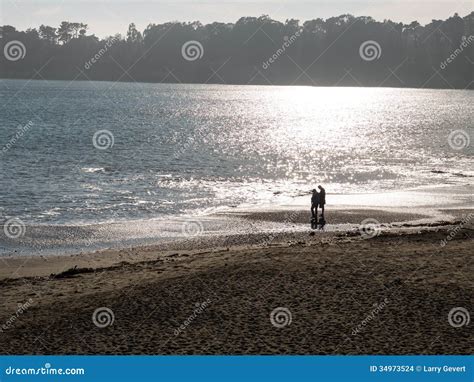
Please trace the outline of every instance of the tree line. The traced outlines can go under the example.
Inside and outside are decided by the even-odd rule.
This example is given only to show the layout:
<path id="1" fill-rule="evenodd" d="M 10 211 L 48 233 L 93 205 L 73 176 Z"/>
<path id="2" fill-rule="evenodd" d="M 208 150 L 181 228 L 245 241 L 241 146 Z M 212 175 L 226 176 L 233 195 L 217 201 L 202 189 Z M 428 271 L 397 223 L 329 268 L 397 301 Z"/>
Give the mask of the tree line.
<path id="1" fill-rule="evenodd" d="M 182 83 L 206 83 L 341 86 L 382 86 L 474 89 L 474 12 L 464 17 L 457 14 L 445 20 L 435 20 L 424 26 L 415 21 L 409 24 L 397 23 L 390 20 L 377 21 L 370 17 L 355 17 L 348 14 L 326 19 L 317 18 L 303 23 L 292 18 L 281 23 L 266 16 L 241 18 L 235 23 L 168 22 L 161 24 L 150 24 L 141 33 L 132 22 L 124 36 L 119 34 L 102 39 L 88 33 L 88 24 L 64 21 L 57 27 L 42 25 L 37 28 L 19 31 L 13 26 L 5 25 L 0 27 L 1 44 L 0 73 L 1 78 L 24 78 L 78 80 L 95 80 Z M 10 55 L 16 53 L 12 49 L 18 41 L 21 57 Z"/>

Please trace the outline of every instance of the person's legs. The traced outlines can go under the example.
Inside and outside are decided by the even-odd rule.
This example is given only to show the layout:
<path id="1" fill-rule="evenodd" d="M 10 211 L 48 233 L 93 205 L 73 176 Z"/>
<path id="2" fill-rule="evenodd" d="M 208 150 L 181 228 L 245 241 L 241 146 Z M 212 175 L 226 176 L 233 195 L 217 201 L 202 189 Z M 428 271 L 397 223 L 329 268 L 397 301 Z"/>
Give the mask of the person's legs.
<path id="1" fill-rule="evenodd" d="M 313 203 L 311 206 L 311 213 L 313 218 L 316 216 L 318 215 L 315 215 L 315 208 L 317 209 L 317 208 Z M 317 214 L 317 210 L 316 211 Z"/>
<path id="2" fill-rule="evenodd" d="M 324 220 L 324 204 L 322 204 L 320 205 L 321 209 L 321 215 L 323 218 Z"/>

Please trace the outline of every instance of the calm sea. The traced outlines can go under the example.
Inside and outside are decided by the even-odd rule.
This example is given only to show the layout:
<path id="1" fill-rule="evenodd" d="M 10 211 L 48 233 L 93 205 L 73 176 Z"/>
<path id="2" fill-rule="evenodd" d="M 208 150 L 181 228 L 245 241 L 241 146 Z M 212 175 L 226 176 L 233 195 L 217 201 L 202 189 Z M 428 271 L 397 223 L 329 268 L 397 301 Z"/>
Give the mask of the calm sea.
<path id="1" fill-rule="evenodd" d="M 474 91 L 396 89 L 181 85 L 87 82 L 0 80 L 0 215 L 4 218 L 17 217 L 27 223 L 69 224 L 142 219 L 193 214 L 225 209 L 235 206 L 279 205 L 305 193 L 318 184 L 324 184 L 329 193 L 354 193 L 412 188 L 417 186 L 466 183 L 466 177 L 472 176 L 472 134 L 474 126 Z"/>

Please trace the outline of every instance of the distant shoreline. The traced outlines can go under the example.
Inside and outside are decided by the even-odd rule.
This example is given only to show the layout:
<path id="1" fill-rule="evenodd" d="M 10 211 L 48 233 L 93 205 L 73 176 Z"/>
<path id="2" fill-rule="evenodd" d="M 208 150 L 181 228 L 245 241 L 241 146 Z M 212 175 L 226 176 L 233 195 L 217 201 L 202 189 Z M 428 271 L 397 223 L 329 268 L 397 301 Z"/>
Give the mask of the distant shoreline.
<path id="1" fill-rule="evenodd" d="M 388 86 L 368 85 L 360 86 L 337 84 L 339 85 L 324 85 L 302 84 L 273 84 L 263 83 L 259 84 L 239 83 L 231 83 L 213 82 L 211 81 L 206 83 L 202 82 L 162 82 L 158 81 L 154 82 L 146 81 L 128 81 L 124 80 L 116 81 L 108 79 L 96 79 L 92 80 L 88 79 L 81 79 L 65 78 L 61 79 L 51 78 L 40 78 L 18 77 L 0 77 L 0 80 L 12 80 L 33 81 L 48 82 L 53 81 L 64 82 L 92 82 L 130 84 L 146 84 L 155 85 L 159 84 L 166 85 L 181 85 L 185 86 L 190 85 L 199 85 L 224 86 L 238 86 L 253 87 L 257 86 L 272 87 L 297 87 L 332 88 L 367 88 L 390 89 L 400 89 L 423 90 L 429 89 L 434 90 L 468 91 L 474 90 L 474 83 L 472 87 L 464 88 L 453 88 L 448 86 L 444 87 L 432 86 L 419 87 L 405 86 Z"/>

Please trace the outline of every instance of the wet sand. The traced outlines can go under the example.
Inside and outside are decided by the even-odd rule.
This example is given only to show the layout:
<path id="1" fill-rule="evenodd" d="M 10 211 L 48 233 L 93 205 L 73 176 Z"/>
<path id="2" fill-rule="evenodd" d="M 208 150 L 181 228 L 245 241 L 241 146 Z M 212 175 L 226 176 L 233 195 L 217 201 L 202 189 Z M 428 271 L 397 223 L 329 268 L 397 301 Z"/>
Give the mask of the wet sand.
<path id="1" fill-rule="evenodd" d="M 221 246 L 236 245 L 239 241 L 245 244 L 256 239 L 259 233 L 302 232 L 308 230 L 309 218 L 309 194 L 298 194 L 278 204 L 244 205 L 233 208 L 213 209 L 176 216 L 163 216 L 158 218 L 141 220 L 124 220 L 95 223 L 69 222 L 55 225 L 27 223 L 22 236 L 13 240 L 4 235 L 4 230 L 0 230 L 0 259 L 9 256 L 39 256 L 86 254 L 110 248 L 118 250 L 124 248 L 145 247 L 159 247 L 164 250 L 182 249 L 183 235 L 188 248 L 215 248 Z M 412 189 L 387 192 L 359 194 L 328 194 L 329 203 L 326 207 L 327 231 L 338 231 L 356 228 L 367 218 L 375 219 L 383 224 L 414 222 L 428 224 L 432 222 L 453 222 L 461 216 L 466 209 L 472 208 L 472 185 L 466 185 L 430 187 L 423 187 Z M 193 228 L 201 231 L 198 239 L 182 234 L 188 222 L 197 223 Z"/>
<path id="2" fill-rule="evenodd" d="M 236 244 L 208 249 L 197 247 L 171 251 L 154 247 L 142 247 L 99 254 L 101 258 L 110 258 L 103 265 L 97 264 L 97 254 L 90 254 L 91 260 L 81 263 L 78 259 L 58 265 L 52 259 L 48 266 L 29 266 L 29 277 L 4 278 L 0 283 L 0 322 L 9 323 L 2 330 L 1 354 L 471 354 L 474 350 L 472 324 L 456 327 L 450 325 L 449 312 L 460 307 L 472 313 L 474 297 L 472 242 L 472 220 L 447 226 L 415 227 L 402 226 L 395 230 L 382 229 L 381 234 L 368 239 L 356 231 L 319 233 L 295 232 L 262 241 L 258 236 L 247 243 L 235 239 Z M 59 269 L 66 270 L 74 263 L 78 268 L 60 274 Z M 93 318 L 96 309 L 102 309 L 103 314 Z M 445 246 L 440 243 L 453 233 Z"/>
<path id="3" fill-rule="evenodd" d="M 133 246 L 124 244 L 120 248 L 92 251 L 90 243 L 98 237 L 97 231 L 103 232 L 107 229 L 93 226 L 81 227 L 60 227 L 60 229 L 49 230 L 47 236 L 54 237 L 54 241 L 61 241 L 63 233 L 77 230 L 83 236 L 85 241 L 78 242 L 71 248 L 75 248 L 74 254 L 44 255 L 39 252 L 32 255 L 20 255 L 0 256 L 0 279 L 39 276 L 48 276 L 53 273 L 60 273 L 74 267 L 83 268 L 100 268 L 113 266 L 125 262 L 132 263 L 149 260 L 154 260 L 158 257 L 179 253 L 193 254 L 202 250 L 213 251 L 244 246 L 265 246 L 306 240 L 311 230 L 309 226 L 309 212 L 305 209 L 285 209 L 273 211 L 240 211 L 219 214 L 216 221 L 225 222 L 224 227 L 229 227 L 228 234 L 223 235 L 221 230 L 215 231 L 206 220 L 196 220 L 201 226 L 202 230 L 196 235 L 184 236 L 179 228 L 180 236 L 158 244 Z M 426 228 L 430 225 L 436 227 L 459 222 L 471 212 L 465 209 L 455 210 L 446 210 L 441 217 L 428 213 L 414 213 L 407 209 L 403 212 L 398 209 L 346 209 L 336 210 L 332 209 L 326 212 L 327 225 L 324 231 L 315 231 L 316 237 L 328 239 L 336 235 L 358 232 L 362 224 L 367 218 L 379 222 L 381 230 L 386 230 L 412 227 L 413 229 Z M 120 237 L 121 231 L 112 230 L 106 234 Z M 31 235 L 32 230 L 36 236 L 41 234 L 27 227 L 26 232 Z"/>

